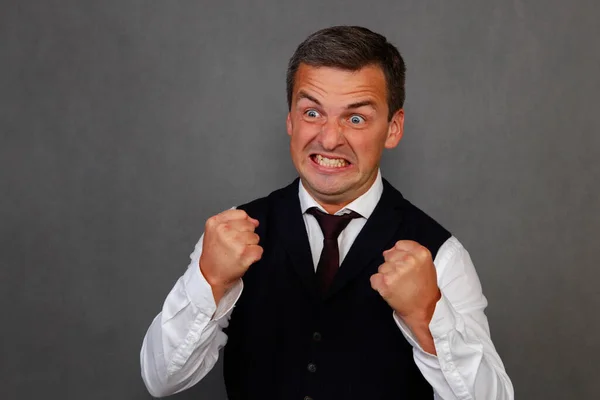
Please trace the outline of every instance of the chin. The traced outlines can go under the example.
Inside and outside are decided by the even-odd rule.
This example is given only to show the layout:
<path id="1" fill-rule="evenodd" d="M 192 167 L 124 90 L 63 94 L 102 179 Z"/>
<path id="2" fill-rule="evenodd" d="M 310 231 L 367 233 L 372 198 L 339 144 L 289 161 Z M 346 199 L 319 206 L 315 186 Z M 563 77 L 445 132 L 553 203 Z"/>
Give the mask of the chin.
<path id="1" fill-rule="evenodd" d="M 304 180 L 306 189 L 310 191 L 313 196 L 318 196 L 324 199 L 331 200 L 336 200 L 348 196 L 348 194 L 351 189 L 352 184 L 347 180 L 339 181 L 343 179 L 336 177 L 316 177 L 318 178 L 304 176 L 303 179 Z"/>

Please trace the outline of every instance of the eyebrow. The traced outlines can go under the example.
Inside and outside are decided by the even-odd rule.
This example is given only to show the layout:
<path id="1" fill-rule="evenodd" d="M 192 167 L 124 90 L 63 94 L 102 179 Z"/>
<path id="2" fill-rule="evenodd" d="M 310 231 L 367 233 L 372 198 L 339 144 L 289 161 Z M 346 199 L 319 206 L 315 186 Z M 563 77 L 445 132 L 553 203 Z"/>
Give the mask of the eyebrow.
<path id="1" fill-rule="evenodd" d="M 366 106 L 371 106 L 369 107 L 375 108 L 375 102 L 371 100 L 363 100 L 365 101 L 361 101 L 353 103 L 352 103 L 346 106 L 346 109 L 351 110 L 349 109 L 354 109 Z M 311 101 L 320 106 L 322 106 L 321 102 L 314 97 L 302 90 L 298 92 L 298 100 L 303 99 L 307 99 Z"/>
<path id="2" fill-rule="evenodd" d="M 365 100 L 363 101 L 362 101 L 350 104 L 347 107 L 346 105 L 346 109 L 353 109 L 362 107 L 367 106 L 369 106 L 373 108 L 377 108 L 375 106 L 375 102 L 371 100 Z"/>
<path id="3" fill-rule="evenodd" d="M 315 98 L 304 91 L 300 90 L 298 94 L 298 100 L 305 98 L 315 103 L 320 106 L 322 106 L 322 104 Z"/>

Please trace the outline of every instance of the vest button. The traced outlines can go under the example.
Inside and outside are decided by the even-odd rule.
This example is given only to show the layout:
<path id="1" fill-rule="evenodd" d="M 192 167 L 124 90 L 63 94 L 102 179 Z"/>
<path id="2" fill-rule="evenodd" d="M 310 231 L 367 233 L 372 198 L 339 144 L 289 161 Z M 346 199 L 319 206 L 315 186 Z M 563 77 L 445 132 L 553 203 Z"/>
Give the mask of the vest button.
<path id="1" fill-rule="evenodd" d="M 313 340 L 317 342 L 321 341 L 322 337 L 321 333 L 317 332 L 314 332 L 313 335 Z"/>
<path id="2" fill-rule="evenodd" d="M 313 363 L 309 363 L 307 367 L 308 371 L 312 373 L 316 372 L 316 368 L 317 369 L 315 364 Z"/>

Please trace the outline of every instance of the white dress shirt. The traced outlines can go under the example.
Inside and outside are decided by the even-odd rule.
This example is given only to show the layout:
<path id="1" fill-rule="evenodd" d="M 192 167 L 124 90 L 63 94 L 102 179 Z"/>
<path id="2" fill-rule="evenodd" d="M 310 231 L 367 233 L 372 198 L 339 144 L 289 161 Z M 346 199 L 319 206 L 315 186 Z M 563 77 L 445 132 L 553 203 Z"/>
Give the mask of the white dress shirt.
<path id="1" fill-rule="evenodd" d="M 513 386 L 491 341 L 488 323 L 484 312 L 487 302 L 469 254 L 455 237 L 450 237 L 439 249 L 434 260 L 441 297 L 436 306 L 429 328 L 433 337 L 437 356 L 424 352 L 409 329 L 395 313 L 390 314 L 413 349 L 414 360 L 424 377 L 434 389 L 434 399 L 513 400 L 514 396 Z M 162 310 L 153 321 L 144 338 L 140 355 L 142 378 L 149 392 L 156 398 L 176 393 L 195 385 L 210 371 L 217 361 L 220 349 L 227 344 L 227 336 L 221 330 L 228 325 L 231 312 L 243 290 L 243 279 L 239 280 L 223 297 L 217 307 L 210 286 L 200 271 L 199 264 L 203 239 L 203 234 L 190 257 L 191 261 L 185 273 L 178 280 L 166 298 Z M 376 181 L 366 193 L 336 213 L 343 214 L 353 210 L 362 216 L 351 221 L 338 238 L 341 263 L 358 234 L 372 213 L 384 190 L 380 171 Z M 309 194 L 300 182 L 298 195 L 309 239 L 315 270 L 323 247 L 323 235 L 315 217 L 305 212 L 312 206 L 325 211 Z"/>

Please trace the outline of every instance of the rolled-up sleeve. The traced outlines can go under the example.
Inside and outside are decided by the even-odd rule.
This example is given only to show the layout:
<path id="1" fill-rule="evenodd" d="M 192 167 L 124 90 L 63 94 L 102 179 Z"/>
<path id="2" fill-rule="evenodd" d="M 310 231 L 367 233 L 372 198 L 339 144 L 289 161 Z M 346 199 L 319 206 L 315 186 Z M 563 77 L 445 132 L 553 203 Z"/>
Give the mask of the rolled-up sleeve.
<path id="1" fill-rule="evenodd" d="M 190 257 L 191 261 L 186 271 L 178 280 L 166 298 L 161 311 L 153 320 L 143 340 L 140 356 L 142 378 L 150 394 L 157 398 L 180 392 L 196 384 L 213 368 L 217 361 L 220 349 L 226 344 L 227 336 L 222 331 L 228 324 L 231 312 L 243 289 L 241 278 L 221 299 L 218 306 L 215 303 L 211 287 L 202 274 L 199 267 L 199 261 L 202 250 L 203 237 L 201 237 Z"/>
<path id="2" fill-rule="evenodd" d="M 456 237 L 451 237 L 439 249 L 434 261 L 438 278 L 438 284 L 442 295 L 436 306 L 429 328 L 433 338 L 437 355 L 433 355 L 424 351 L 415 339 L 408 327 L 398 315 L 394 314 L 394 319 L 406 338 L 413 347 L 414 360 L 423 375 L 432 386 L 435 392 L 434 399 L 489 400 L 514 400 L 514 390 L 501 359 L 496 350 L 491 339 L 489 325 L 484 311 L 487 306 L 487 300 L 483 294 L 480 282 L 469 254 Z"/>

